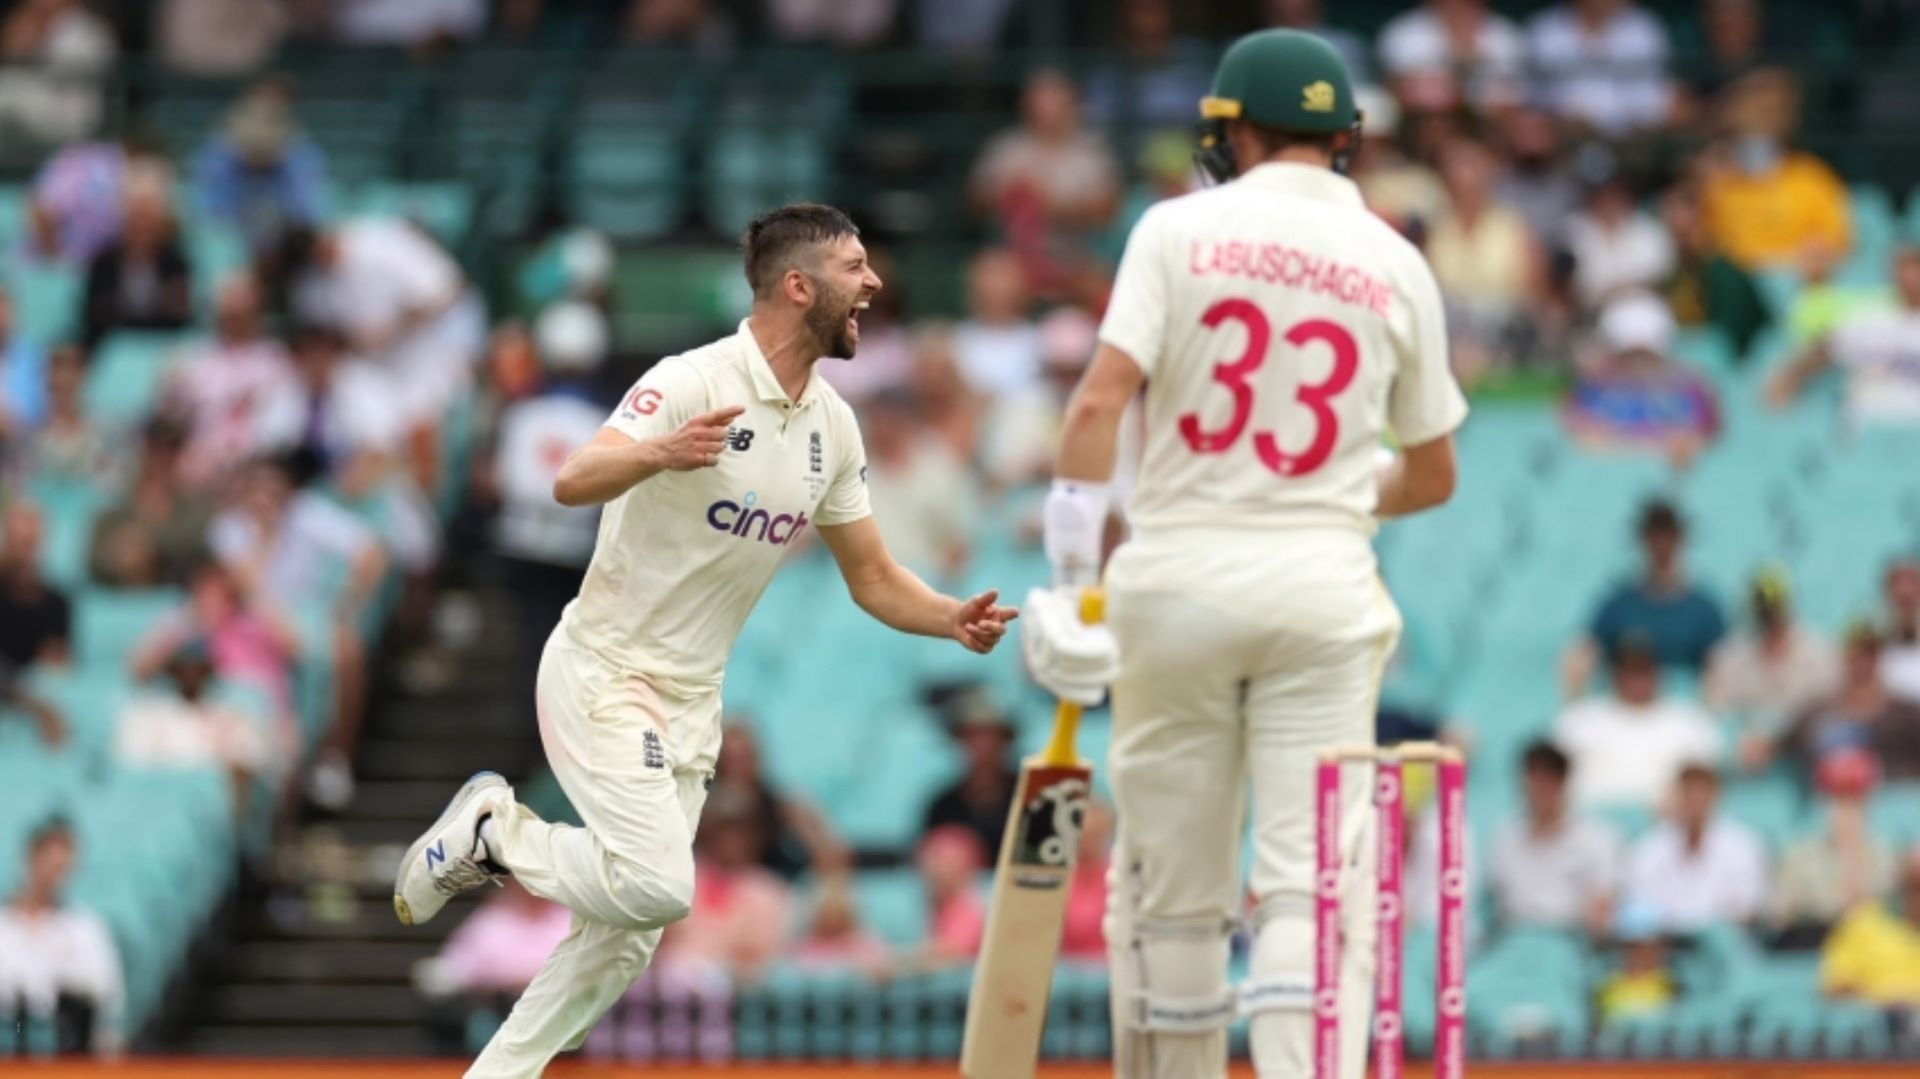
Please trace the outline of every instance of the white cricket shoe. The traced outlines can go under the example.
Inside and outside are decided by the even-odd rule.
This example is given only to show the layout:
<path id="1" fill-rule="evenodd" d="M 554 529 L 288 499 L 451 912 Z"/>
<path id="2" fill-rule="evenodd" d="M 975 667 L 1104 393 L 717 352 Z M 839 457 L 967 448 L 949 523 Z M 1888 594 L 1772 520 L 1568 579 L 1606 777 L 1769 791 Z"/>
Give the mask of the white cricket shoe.
<path id="1" fill-rule="evenodd" d="M 474 774 L 456 793 L 441 816 L 409 849 L 398 871 L 393 900 L 396 916 L 403 925 L 421 925 L 432 919 L 453 896 L 498 879 L 499 868 L 486 860 L 478 832 L 482 817 L 495 808 L 499 796 L 510 789 L 502 776 L 488 770 Z"/>

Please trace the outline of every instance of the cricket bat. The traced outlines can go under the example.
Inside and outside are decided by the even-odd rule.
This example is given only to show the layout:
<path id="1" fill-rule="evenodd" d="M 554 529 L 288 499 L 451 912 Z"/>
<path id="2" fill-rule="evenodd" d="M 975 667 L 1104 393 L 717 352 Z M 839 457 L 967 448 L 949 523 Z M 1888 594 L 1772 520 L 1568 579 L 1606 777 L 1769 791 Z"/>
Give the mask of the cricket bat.
<path id="1" fill-rule="evenodd" d="M 960 1065 L 964 1079 L 1031 1079 L 1035 1075 L 1053 975 L 1060 946 L 1067 895 L 1090 792 L 1091 765 L 1077 756 L 1076 737 L 1082 710 L 1078 704 L 1059 701 L 1049 745 L 1022 764 L 997 863 L 982 944 L 970 992 Z M 1095 624 L 1103 619 L 1104 594 L 1091 587 L 1081 594 L 1081 621 Z"/>

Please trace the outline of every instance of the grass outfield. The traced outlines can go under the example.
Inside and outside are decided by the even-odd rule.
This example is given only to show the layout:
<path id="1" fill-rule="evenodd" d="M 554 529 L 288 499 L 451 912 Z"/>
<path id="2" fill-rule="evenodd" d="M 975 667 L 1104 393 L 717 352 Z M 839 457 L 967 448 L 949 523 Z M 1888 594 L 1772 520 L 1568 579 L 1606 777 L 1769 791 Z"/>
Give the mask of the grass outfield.
<path id="1" fill-rule="evenodd" d="M 2 1069 L 7 1075 L 45 1079 L 107 1075 L 116 1079 L 427 1079 L 455 1079 L 463 1068 L 459 1062 L 309 1062 L 285 1060 L 184 1060 L 130 1060 L 114 1064 L 52 1062 L 42 1063 L 8 1062 Z M 1896 1064 L 1735 1063 L 1641 1064 L 1618 1063 L 1472 1064 L 1467 1072 L 1476 1079 L 1563 1079 L 1570 1077 L 1642 1077 L 1646 1079 L 1844 1079 L 1917 1074 L 1913 1061 Z M 952 1068 L 837 1065 L 799 1066 L 623 1066 L 570 1062 L 547 1071 L 555 1079 L 824 1079 L 829 1076 L 866 1076 L 902 1079 L 954 1079 Z M 1110 1079 L 1111 1070 L 1099 1065 L 1054 1065 L 1040 1070 L 1044 1079 Z M 1425 1066 L 1409 1065 L 1405 1074 L 1411 1079 L 1428 1079 L 1431 1073 Z M 1251 1069 L 1242 1064 L 1232 1072 L 1233 1079 L 1251 1079 Z"/>

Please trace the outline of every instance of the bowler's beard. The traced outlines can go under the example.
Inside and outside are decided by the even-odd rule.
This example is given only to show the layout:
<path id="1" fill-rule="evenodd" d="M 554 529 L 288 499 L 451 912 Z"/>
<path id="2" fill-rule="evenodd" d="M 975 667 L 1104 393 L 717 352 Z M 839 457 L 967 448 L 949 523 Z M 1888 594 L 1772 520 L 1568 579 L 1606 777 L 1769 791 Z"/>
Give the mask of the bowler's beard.
<path id="1" fill-rule="evenodd" d="M 825 356 L 852 359 L 858 341 L 848 329 L 848 319 L 852 316 L 856 300 L 854 294 L 838 295 L 822 289 L 819 299 L 809 308 L 804 322 Z"/>

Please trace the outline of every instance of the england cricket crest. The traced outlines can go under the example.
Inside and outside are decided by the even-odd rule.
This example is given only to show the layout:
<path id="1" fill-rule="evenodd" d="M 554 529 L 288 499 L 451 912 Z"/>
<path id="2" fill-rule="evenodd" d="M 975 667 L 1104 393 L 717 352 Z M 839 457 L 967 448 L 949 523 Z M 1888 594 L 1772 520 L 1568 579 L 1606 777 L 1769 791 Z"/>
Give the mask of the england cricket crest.
<path id="1" fill-rule="evenodd" d="M 1018 807 L 1019 819 L 1009 861 L 1015 883 L 1023 887 L 1051 889 L 1063 886 L 1066 871 L 1073 864 L 1088 803 L 1090 771 L 1084 767 L 1039 767 L 1032 770 L 1023 803 Z M 1031 870 L 1053 870 L 1057 872 L 1035 872 Z"/>

